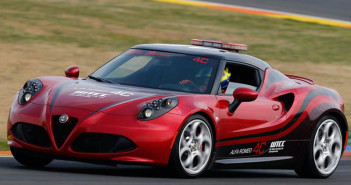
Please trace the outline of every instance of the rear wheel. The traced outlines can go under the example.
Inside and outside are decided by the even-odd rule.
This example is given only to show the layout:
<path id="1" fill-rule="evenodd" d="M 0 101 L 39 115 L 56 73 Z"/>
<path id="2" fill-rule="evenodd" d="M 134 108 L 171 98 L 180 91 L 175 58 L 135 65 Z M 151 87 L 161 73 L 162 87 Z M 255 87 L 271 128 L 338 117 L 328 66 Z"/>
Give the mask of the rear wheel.
<path id="1" fill-rule="evenodd" d="M 25 166 L 32 167 L 43 167 L 49 164 L 53 159 L 46 156 L 38 155 L 33 154 L 35 153 L 30 153 L 21 149 L 12 147 L 10 147 L 11 152 L 14 158 L 20 163 Z"/>
<path id="2" fill-rule="evenodd" d="M 299 175 L 304 177 L 325 178 L 329 177 L 335 170 L 340 160 L 343 146 L 342 137 L 340 126 L 336 118 L 331 116 L 327 116 L 322 118 L 313 133 L 312 139 L 309 145 L 306 162 L 300 168 L 295 170 Z"/>
<path id="3" fill-rule="evenodd" d="M 173 147 L 170 162 L 170 167 L 175 171 L 178 176 L 185 177 L 196 177 L 202 174 L 209 167 L 212 160 L 214 144 L 213 139 L 213 133 L 209 124 L 207 120 L 203 116 L 195 115 L 190 117 L 179 132 Z"/>

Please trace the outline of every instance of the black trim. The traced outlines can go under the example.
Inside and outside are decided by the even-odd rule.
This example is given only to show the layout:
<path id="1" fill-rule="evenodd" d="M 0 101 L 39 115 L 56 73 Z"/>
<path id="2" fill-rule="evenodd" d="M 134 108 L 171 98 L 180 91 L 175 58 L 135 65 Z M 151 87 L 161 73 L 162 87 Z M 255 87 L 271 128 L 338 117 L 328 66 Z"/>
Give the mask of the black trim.
<path id="1" fill-rule="evenodd" d="M 312 133 L 320 118 L 321 118 L 328 113 L 337 113 L 334 111 L 329 112 L 328 110 L 337 109 L 335 105 L 330 103 L 324 103 L 317 105 L 301 123 L 299 126 L 287 135 L 279 139 L 286 140 L 310 140 L 311 136 Z"/>
<path id="2" fill-rule="evenodd" d="M 240 163 L 226 164 L 222 164 L 214 162 L 213 166 L 214 168 L 231 169 L 293 169 L 295 166 L 295 159 L 293 158 L 286 158 L 288 159 L 276 160 L 257 162 Z M 244 160 L 242 159 L 237 159 L 240 160 Z"/>
<path id="3" fill-rule="evenodd" d="M 140 97 L 124 101 L 112 104 L 105 107 L 99 109 L 91 113 L 84 118 L 87 118 L 99 112 L 101 112 L 112 107 L 125 103 L 133 101 L 142 99 L 146 98 L 150 98 L 155 96 L 157 95 L 150 95 L 152 96 L 148 96 Z"/>
<path id="4" fill-rule="evenodd" d="M 68 82 L 63 83 L 55 92 L 52 98 L 50 105 L 50 112 L 51 112 L 53 105 L 58 95 L 62 90 L 65 85 L 71 81 L 66 81 Z"/>
<path id="5" fill-rule="evenodd" d="M 293 159 L 293 156 L 274 156 L 270 157 L 258 157 L 240 158 L 222 159 L 216 160 L 215 163 L 224 164 L 240 164 L 253 163 L 270 162 L 275 161 L 279 161 Z"/>
<path id="6" fill-rule="evenodd" d="M 255 66 L 263 70 L 267 69 L 268 68 L 272 68 L 269 64 L 262 60 L 252 56 L 244 54 L 230 52 L 222 49 L 205 47 L 201 46 L 185 45 L 163 44 L 140 44 L 142 45 L 137 45 L 132 47 L 131 49 L 142 49 L 160 51 L 165 52 L 169 52 L 185 54 L 195 55 L 207 57 L 211 58 L 215 58 L 224 60 L 239 61 L 241 65 L 242 64 L 247 64 Z"/>

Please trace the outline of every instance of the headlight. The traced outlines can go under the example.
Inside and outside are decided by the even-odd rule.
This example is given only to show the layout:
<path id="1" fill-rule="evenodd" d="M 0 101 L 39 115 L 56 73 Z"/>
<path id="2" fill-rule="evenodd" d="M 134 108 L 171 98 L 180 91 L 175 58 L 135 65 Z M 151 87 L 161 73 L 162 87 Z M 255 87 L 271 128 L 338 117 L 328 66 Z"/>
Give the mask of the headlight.
<path id="1" fill-rule="evenodd" d="M 151 117 L 153 112 L 152 109 L 148 108 L 144 110 L 143 115 L 145 118 L 150 118 Z"/>
<path id="2" fill-rule="evenodd" d="M 145 105 L 141 110 L 138 115 L 138 120 L 151 120 L 159 117 L 163 115 L 171 110 L 178 105 L 178 99 L 175 97 L 165 97 L 167 98 L 163 98 L 156 100 L 155 100 Z"/>
<path id="3" fill-rule="evenodd" d="M 25 103 L 26 102 L 28 102 L 31 98 L 32 97 L 31 93 L 26 93 L 24 96 Z"/>
<path id="4" fill-rule="evenodd" d="M 20 104 L 22 105 L 28 102 L 35 94 L 41 90 L 43 86 L 41 82 L 37 79 L 32 79 L 34 80 L 27 81 L 24 85 L 22 89 L 20 90 L 19 95 L 19 99 L 18 97 L 19 103 Z"/>

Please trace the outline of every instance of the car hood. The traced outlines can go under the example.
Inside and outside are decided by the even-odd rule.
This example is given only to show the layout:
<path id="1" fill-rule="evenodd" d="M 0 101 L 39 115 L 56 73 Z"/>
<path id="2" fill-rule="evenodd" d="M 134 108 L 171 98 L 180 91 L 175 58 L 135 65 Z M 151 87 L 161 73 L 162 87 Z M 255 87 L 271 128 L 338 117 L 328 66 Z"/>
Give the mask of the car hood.
<path id="1" fill-rule="evenodd" d="M 51 89 L 47 103 L 50 107 L 50 109 L 57 107 L 69 107 L 83 109 L 92 111 L 96 112 L 106 110 L 112 107 L 115 107 L 122 104 L 129 103 L 135 101 L 141 102 L 158 97 L 159 96 L 173 94 L 176 92 L 172 91 L 167 91 L 163 90 L 129 86 L 116 84 L 111 84 L 107 83 L 99 82 L 89 79 L 82 79 L 78 80 L 70 80 L 62 83 L 58 85 L 55 89 Z"/>

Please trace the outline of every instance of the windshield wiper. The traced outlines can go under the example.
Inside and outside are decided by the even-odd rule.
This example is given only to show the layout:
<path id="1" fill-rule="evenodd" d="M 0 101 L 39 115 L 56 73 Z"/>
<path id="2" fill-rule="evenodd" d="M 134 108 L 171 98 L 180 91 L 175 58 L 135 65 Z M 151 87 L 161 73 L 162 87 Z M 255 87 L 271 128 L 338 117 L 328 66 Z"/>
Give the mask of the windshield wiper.
<path id="1" fill-rule="evenodd" d="M 93 76 L 89 75 L 88 77 L 91 79 L 95 80 L 99 82 L 114 83 L 110 81 L 103 78 Z"/>

